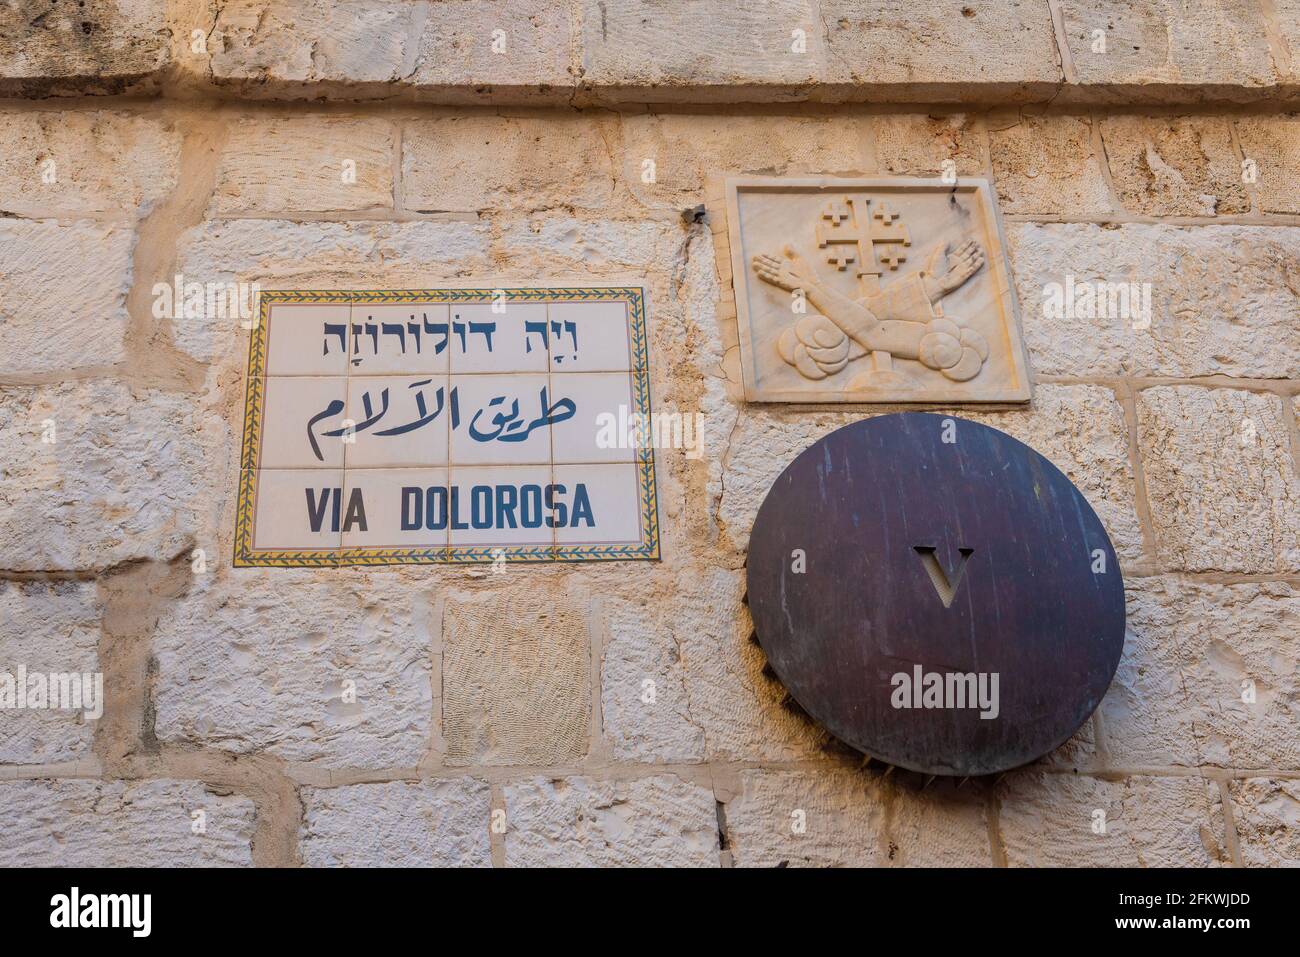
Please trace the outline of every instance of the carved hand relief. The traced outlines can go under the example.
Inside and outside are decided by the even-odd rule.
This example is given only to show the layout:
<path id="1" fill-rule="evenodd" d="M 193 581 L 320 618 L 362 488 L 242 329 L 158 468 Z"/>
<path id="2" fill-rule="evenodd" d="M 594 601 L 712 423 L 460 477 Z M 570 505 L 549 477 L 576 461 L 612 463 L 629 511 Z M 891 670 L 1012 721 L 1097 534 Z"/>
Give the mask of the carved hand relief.
<path id="1" fill-rule="evenodd" d="M 919 179 L 762 178 L 731 179 L 727 184 L 728 217 L 746 399 L 753 401 L 824 402 L 1027 401 L 1030 390 L 1018 323 L 1018 310 L 1006 261 L 1000 223 L 987 181 L 961 178 L 955 184 Z"/>

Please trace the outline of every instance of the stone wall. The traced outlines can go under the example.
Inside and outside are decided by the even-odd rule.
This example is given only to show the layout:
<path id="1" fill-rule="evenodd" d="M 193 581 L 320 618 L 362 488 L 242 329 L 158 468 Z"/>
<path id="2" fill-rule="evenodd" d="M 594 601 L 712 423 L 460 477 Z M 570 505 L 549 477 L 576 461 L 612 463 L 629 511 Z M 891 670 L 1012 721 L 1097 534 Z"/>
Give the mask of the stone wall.
<path id="1" fill-rule="evenodd" d="M 1196 17 L 1118 3 L 995 3 L 681 2 L 187 2 L 87 0 L 83 13 L 1 10 L 0 201 L 0 668 L 103 671 L 106 703 L 98 722 L 60 712 L 0 712 L 0 864 L 454 864 L 1273 865 L 1300 860 L 1300 117 L 1294 115 L 1300 10 L 1292 0 L 1195 0 Z M 746 405 L 741 399 L 721 179 L 739 173 L 939 174 L 945 162 L 994 182 L 1005 219 L 1035 390 L 1030 406 L 957 410 L 1033 444 L 1080 486 L 1112 534 L 1128 585 L 1129 632 L 1119 672 L 1098 713 L 1056 754 L 995 780 L 929 781 L 862 763 L 798 712 L 766 670 L 743 599 L 746 536 L 769 484 L 801 449 L 836 427 L 893 408 Z M 246 333 L 236 321 L 155 319 L 153 286 L 176 275 L 286 287 L 400 288 L 461 279 L 644 276 L 651 297 L 651 371 L 656 407 L 704 414 L 704 456 L 658 451 L 662 563 L 296 570 L 230 568 Z M 1152 326 L 1044 317 L 1042 288 L 1067 277 L 1152 283 Z M 514 52 L 499 64 L 487 59 L 498 20 Z M 806 24 L 807 52 L 793 63 L 776 54 Z M 1099 16 L 1113 55 L 1090 55 L 1091 25 Z"/>

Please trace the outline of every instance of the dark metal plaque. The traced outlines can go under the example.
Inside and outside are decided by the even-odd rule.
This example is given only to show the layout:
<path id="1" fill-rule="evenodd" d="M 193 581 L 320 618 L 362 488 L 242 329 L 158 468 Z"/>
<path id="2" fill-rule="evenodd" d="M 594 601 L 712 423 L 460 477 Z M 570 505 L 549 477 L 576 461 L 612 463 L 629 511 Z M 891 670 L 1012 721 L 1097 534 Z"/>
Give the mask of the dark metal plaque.
<path id="1" fill-rule="evenodd" d="M 775 671 L 799 705 L 842 741 L 881 761 L 929 774 L 976 775 L 998 772 L 1030 762 L 1064 743 L 1095 710 L 1115 673 L 1124 642 L 1125 610 L 1122 576 L 1111 542 L 1095 512 L 1074 485 L 1041 454 L 996 429 L 951 416 L 907 412 L 868 419 L 838 430 L 803 452 L 777 479 L 757 514 L 748 556 L 748 597 L 759 641 Z"/>

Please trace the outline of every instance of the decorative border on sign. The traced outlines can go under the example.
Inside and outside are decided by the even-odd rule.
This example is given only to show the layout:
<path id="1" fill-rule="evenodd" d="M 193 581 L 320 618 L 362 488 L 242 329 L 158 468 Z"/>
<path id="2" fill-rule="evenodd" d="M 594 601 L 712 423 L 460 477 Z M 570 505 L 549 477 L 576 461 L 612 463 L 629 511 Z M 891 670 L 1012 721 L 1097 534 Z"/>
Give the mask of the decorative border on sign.
<path id="1" fill-rule="evenodd" d="M 265 374 L 269 340 L 269 316 L 271 303 L 324 304 L 480 303 L 504 300 L 510 302 L 625 302 L 628 306 L 632 356 L 633 401 L 637 412 L 649 418 L 652 408 L 649 380 L 648 337 L 644 289 L 632 286 L 590 287 L 563 286 L 404 290 L 292 290 L 259 292 L 258 322 L 250 337 L 235 527 L 233 563 L 235 567 L 305 567 L 384 566 L 408 564 L 484 564 L 502 560 L 518 563 L 636 560 L 660 560 L 660 532 L 653 450 L 645 450 L 637 461 L 641 538 L 638 544 L 547 544 L 504 546 L 432 546 L 416 548 L 358 548 L 279 550 L 255 550 L 251 543 L 257 497 L 257 452 L 261 441 L 265 407 Z"/>

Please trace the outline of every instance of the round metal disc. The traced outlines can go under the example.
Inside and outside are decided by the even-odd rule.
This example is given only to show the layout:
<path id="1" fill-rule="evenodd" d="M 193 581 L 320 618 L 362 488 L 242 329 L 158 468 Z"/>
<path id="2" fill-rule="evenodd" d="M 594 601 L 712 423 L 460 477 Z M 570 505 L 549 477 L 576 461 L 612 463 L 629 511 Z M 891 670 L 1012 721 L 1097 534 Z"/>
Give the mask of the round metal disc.
<path id="1" fill-rule="evenodd" d="M 772 667 L 799 705 L 842 741 L 879 760 L 931 775 L 980 775 L 1017 767 L 1048 753 L 1068 739 L 1095 710 L 1116 671 L 1125 638 L 1124 583 L 1111 542 L 1093 509 L 1068 479 L 1039 453 L 998 430 L 952 416 L 908 412 L 863 420 L 834 432 L 800 454 L 773 484 L 755 520 L 748 556 L 748 594 L 758 637 Z"/>

